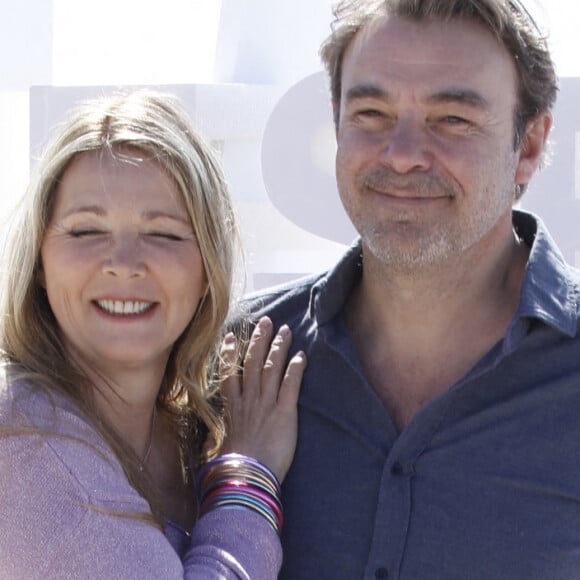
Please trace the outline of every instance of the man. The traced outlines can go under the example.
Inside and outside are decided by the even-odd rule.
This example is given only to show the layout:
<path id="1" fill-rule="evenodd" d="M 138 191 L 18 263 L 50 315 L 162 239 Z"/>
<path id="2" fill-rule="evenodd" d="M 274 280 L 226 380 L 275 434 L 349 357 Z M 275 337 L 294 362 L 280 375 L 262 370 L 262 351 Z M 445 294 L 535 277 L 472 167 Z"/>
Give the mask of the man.
<path id="1" fill-rule="evenodd" d="M 284 566 L 281 578 L 289 580 L 429 579 L 580 579 L 580 273 L 566 265 L 539 218 L 512 209 L 540 164 L 551 125 L 551 109 L 557 93 L 556 78 L 548 50 L 525 9 L 513 0 L 356 0 L 338 5 L 333 32 L 320 52 L 330 74 L 338 144 L 336 170 L 341 199 L 361 238 L 329 273 L 255 296 L 250 303 L 256 317 L 266 314 L 292 328 L 296 348 L 306 350 L 309 361 L 300 397 L 299 440 L 294 463 L 285 482 Z"/>

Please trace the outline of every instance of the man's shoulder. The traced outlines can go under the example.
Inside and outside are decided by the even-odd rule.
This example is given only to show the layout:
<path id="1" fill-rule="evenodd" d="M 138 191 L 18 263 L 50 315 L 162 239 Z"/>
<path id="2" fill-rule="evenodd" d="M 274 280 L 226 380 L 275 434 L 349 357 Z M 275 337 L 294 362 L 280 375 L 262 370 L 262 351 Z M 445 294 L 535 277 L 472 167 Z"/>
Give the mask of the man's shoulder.
<path id="1" fill-rule="evenodd" d="M 580 268 L 569 266 L 568 269 L 568 279 L 570 287 L 570 291 L 571 299 L 574 303 L 576 316 L 576 321 L 578 330 L 580 333 Z"/>
<path id="2" fill-rule="evenodd" d="M 362 270 L 362 259 L 360 241 L 356 239 L 335 264 L 327 270 L 296 279 L 290 282 L 251 293 L 244 298 L 241 311 L 243 315 L 255 321 L 262 316 L 268 315 L 276 325 L 286 323 L 295 328 L 302 322 L 309 324 L 316 319 L 316 324 L 323 324 L 334 317 L 342 308 L 351 290 L 360 278 Z"/>
<path id="3" fill-rule="evenodd" d="M 254 320 L 266 315 L 270 317 L 275 321 L 280 320 L 287 322 L 299 315 L 303 315 L 310 303 L 313 288 L 326 276 L 326 271 L 297 279 L 290 282 L 252 292 L 245 297 L 242 303 L 242 309 Z"/>

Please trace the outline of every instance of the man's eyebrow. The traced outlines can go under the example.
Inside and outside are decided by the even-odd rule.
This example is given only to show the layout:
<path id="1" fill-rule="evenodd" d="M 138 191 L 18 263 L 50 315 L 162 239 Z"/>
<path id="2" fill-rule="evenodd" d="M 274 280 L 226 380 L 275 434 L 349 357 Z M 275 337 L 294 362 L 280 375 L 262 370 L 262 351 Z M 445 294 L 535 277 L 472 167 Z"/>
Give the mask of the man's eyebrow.
<path id="1" fill-rule="evenodd" d="M 386 90 L 372 83 L 360 83 L 348 89 L 345 96 L 345 100 L 348 101 L 365 98 L 373 98 L 385 100 L 389 100 L 390 96 Z"/>
<path id="2" fill-rule="evenodd" d="M 489 102 L 480 93 L 474 90 L 465 88 L 450 88 L 438 91 L 427 97 L 426 102 L 432 104 L 441 104 L 452 103 L 463 104 L 480 109 L 489 109 Z M 347 102 L 359 99 L 372 98 L 388 101 L 392 100 L 392 96 L 390 92 L 384 88 L 372 83 L 362 83 L 353 86 L 347 90 L 345 98 Z"/>
<path id="3" fill-rule="evenodd" d="M 450 103 L 463 104 L 480 109 L 489 109 L 489 102 L 478 92 L 470 89 L 458 88 L 440 90 L 427 98 L 427 102 L 433 104 L 443 104 Z"/>

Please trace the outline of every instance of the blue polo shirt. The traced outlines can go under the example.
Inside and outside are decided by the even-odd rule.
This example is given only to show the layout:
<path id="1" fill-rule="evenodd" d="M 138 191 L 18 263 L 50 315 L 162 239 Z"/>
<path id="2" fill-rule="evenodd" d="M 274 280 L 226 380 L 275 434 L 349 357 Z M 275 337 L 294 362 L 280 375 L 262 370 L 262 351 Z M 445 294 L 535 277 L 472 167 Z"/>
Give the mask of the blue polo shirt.
<path id="1" fill-rule="evenodd" d="M 285 521 L 283 533 L 284 563 L 281 580 L 357 580 L 361 579 L 448 580 L 568 580 L 580 578 L 580 272 L 567 265 L 541 221 L 530 214 L 515 211 L 513 218 L 515 230 L 531 249 L 518 308 L 503 339 L 490 350 L 463 379 L 420 411 L 400 434 L 381 401 L 367 381 L 342 318 L 342 310 L 350 292 L 360 278 L 362 265 L 360 245 L 354 245 L 331 272 L 249 297 L 254 317 L 268 314 L 277 326 L 285 322 L 293 329 L 295 350 L 304 349 L 309 358 L 299 403 L 299 438 L 295 459 L 283 487 Z"/>

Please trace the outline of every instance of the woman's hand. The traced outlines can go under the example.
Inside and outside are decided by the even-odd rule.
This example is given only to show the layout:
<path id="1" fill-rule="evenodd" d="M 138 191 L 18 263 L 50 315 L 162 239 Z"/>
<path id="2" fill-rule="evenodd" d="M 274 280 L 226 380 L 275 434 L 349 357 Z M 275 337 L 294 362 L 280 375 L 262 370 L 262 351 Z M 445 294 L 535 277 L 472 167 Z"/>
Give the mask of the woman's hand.
<path id="1" fill-rule="evenodd" d="M 225 404 L 226 432 L 223 453 L 235 452 L 255 458 L 270 468 L 280 481 L 284 479 L 293 459 L 297 436 L 297 403 L 302 377 L 307 362 L 303 352 L 296 353 L 286 365 L 291 339 L 291 331 L 286 325 L 282 326 L 272 341 L 273 325 L 269 318 L 263 317 L 258 323 L 252 334 L 244 360 L 242 372 L 233 372 L 233 367 L 236 363 L 236 337 L 230 333 L 225 337 L 221 352 L 225 374 L 229 376 L 221 383 Z"/>

